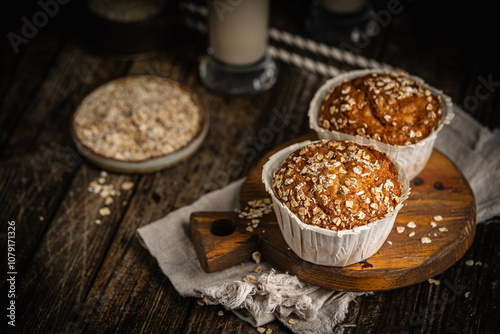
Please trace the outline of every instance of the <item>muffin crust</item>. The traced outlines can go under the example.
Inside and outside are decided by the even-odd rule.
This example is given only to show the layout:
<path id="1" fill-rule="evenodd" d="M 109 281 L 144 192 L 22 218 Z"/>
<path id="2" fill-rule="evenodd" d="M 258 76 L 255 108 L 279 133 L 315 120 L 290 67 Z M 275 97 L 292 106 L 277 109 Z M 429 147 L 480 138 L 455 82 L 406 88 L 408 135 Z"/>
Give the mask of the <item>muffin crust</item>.
<path id="1" fill-rule="evenodd" d="M 441 118 L 441 98 L 419 84 L 402 73 L 391 73 L 387 74 L 370 74 L 349 80 L 334 88 L 325 96 L 319 115 L 319 125 L 326 129 L 369 138 L 393 145 L 408 145 L 413 144 L 429 136 L 437 127 Z"/>
<path id="2" fill-rule="evenodd" d="M 387 155 L 369 146 L 362 146 L 352 142 L 329 140 L 324 140 L 306 146 L 290 154 L 273 174 L 273 190 L 277 198 L 283 203 L 304 223 L 331 230 L 343 230 L 364 225 L 382 218 L 389 212 L 393 211 L 399 202 L 401 194 L 401 184 L 399 180 L 397 170 Z"/>

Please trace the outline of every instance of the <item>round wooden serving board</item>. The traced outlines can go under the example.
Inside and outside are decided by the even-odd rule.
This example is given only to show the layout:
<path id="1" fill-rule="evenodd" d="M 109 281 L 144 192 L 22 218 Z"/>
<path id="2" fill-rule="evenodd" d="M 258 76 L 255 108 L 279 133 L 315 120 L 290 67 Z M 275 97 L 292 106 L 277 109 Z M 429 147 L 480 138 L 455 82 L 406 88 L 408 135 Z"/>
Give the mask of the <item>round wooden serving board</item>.
<path id="1" fill-rule="evenodd" d="M 386 242 L 378 252 L 365 261 L 345 267 L 333 267 L 316 265 L 300 259 L 288 246 L 283 238 L 274 212 L 261 217 L 258 227 L 252 232 L 247 231 L 248 219 L 239 217 L 235 212 L 198 212 L 191 215 L 191 231 L 196 250 L 202 267 L 208 272 L 217 271 L 250 259 L 253 251 L 260 250 L 263 259 L 273 264 L 276 268 L 297 276 L 302 282 L 334 290 L 359 291 L 378 291 L 394 289 L 422 282 L 444 271 L 462 257 L 473 241 L 475 232 L 475 200 L 469 184 L 457 167 L 443 154 L 434 150 L 425 168 L 411 183 L 411 194 L 398 215 L 393 229 Z M 243 210 L 249 201 L 270 198 L 261 180 L 262 166 L 270 156 L 282 148 L 296 142 L 318 139 L 313 133 L 295 139 L 269 152 L 250 173 L 241 190 L 241 205 Z M 437 226 L 432 228 L 431 223 L 437 215 L 442 216 L 442 221 L 436 221 Z M 431 243 L 424 244 L 420 241 L 422 237 L 430 237 Z M 411 220 L 417 225 L 412 229 L 406 226 Z M 405 227 L 404 232 L 399 233 L 395 230 L 399 226 Z M 445 233 L 438 230 L 444 227 L 448 230 Z M 415 232 L 413 236 L 409 236 L 410 232 Z"/>

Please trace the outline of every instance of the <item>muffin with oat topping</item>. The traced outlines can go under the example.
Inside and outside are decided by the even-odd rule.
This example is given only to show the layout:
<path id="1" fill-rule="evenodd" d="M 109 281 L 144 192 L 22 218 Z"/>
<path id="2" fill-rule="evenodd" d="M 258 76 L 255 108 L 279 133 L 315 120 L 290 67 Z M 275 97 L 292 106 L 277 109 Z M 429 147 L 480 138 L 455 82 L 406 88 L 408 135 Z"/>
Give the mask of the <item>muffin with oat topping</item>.
<path id="1" fill-rule="evenodd" d="M 372 73 L 342 82 L 339 86 L 333 87 L 325 97 L 320 110 L 319 119 L 320 126 L 328 130 L 334 130 L 354 135 L 359 135 L 393 145 L 408 145 L 413 144 L 430 135 L 438 126 L 441 116 L 441 97 L 433 93 L 402 73 Z"/>
<path id="2" fill-rule="evenodd" d="M 402 164 L 411 178 L 415 177 L 424 167 L 430 155 L 437 134 L 445 122 L 449 122 L 453 116 L 451 100 L 439 91 L 427 85 L 420 79 L 401 72 L 397 73 L 373 70 L 362 70 L 347 73 L 330 80 L 320 88 L 311 103 L 309 113 L 311 127 L 324 139 L 354 140 L 363 144 L 370 144 L 393 157 Z"/>
<path id="3" fill-rule="evenodd" d="M 344 266 L 364 260 L 374 254 L 383 244 L 390 232 L 397 214 L 409 194 L 409 180 L 401 166 L 393 162 L 389 156 L 370 146 L 366 146 L 348 141 L 324 140 L 312 142 L 308 141 L 292 145 L 274 154 L 263 167 L 263 181 L 267 191 L 271 196 L 283 236 L 289 247 L 303 260 L 317 264 L 332 266 Z"/>
<path id="4" fill-rule="evenodd" d="M 350 229 L 378 220 L 393 210 L 399 202 L 401 194 L 401 186 L 396 168 L 387 155 L 370 147 L 363 147 L 353 142 L 331 141 L 321 141 L 304 147 L 290 154 L 273 175 L 273 189 L 277 198 L 305 223 L 331 230 L 341 230 Z"/>

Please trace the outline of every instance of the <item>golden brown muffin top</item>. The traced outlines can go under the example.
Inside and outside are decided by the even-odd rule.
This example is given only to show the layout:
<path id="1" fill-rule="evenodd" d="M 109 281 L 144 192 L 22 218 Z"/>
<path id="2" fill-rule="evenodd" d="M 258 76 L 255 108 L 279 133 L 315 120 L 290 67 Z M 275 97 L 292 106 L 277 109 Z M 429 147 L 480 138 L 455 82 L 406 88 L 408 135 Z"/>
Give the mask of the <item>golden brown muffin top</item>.
<path id="1" fill-rule="evenodd" d="M 395 209 L 401 195 L 401 186 L 395 166 L 386 154 L 379 151 L 370 146 L 362 146 L 352 142 L 329 140 L 324 140 L 306 146 L 290 154 L 273 174 L 273 189 L 276 197 L 292 211 L 304 223 L 332 230 L 344 230 L 376 221 Z"/>
<path id="2" fill-rule="evenodd" d="M 418 83 L 403 74 L 389 73 L 391 74 L 370 74 L 346 81 L 334 88 L 326 95 L 319 114 L 319 125 L 328 130 L 333 130 L 353 135 L 359 135 L 393 145 L 406 145 L 413 144 L 429 136 L 438 126 L 441 116 L 441 97 L 433 94 Z"/>

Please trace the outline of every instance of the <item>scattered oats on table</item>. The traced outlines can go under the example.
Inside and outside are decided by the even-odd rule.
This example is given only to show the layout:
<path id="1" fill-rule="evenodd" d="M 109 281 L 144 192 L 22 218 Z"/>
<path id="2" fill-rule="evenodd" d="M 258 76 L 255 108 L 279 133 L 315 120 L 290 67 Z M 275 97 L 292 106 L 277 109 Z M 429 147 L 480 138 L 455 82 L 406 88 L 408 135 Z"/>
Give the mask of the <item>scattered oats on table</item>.
<path id="1" fill-rule="evenodd" d="M 257 327 L 256 329 L 258 333 L 262 333 L 261 334 L 265 332 L 267 330 L 265 328 L 261 327 Z"/>
<path id="2" fill-rule="evenodd" d="M 443 217 L 439 215 L 435 215 L 437 216 L 434 216 L 434 221 L 438 222 L 443 220 Z"/>
<path id="3" fill-rule="evenodd" d="M 416 228 L 417 225 L 412 221 L 411 221 L 407 223 L 407 227 L 410 228 Z"/>
<path id="4" fill-rule="evenodd" d="M 437 280 L 431 278 L 427 280 L 429 281 L 428 282 L 431 284 L 435 284 L 436 286 L 440 285 L 440 281 L 438 280 Z"/>
<path id="5" fill-rule="evenodd" d="M 224 314 L 224 313 L 221 309 L 218 313 L 218 316 L 223 316 Z"/>
<path id="6" fill-rule="evenodd" d="M 390 245 L 392 245 L 392 241 L 388 241 L 386 242 Z"/>
<path id="7" fill-rule="evenodd" d="M 473 266 L 474 264 L 474 260 L 468 260 L 464 262 L 466 263 L 465 264 L 468 266 Z"/>
<path id="8" fill-rule="evenodd" d="M 409 235 L 409 237 L 413 237 L 415 234 L 414 230 L 413 232 L 409 233 L 408 237 Z"/>
<path id="9" fill-rule="evenodd" d="M 126 190 L 127 191 L 133 188 L 134 184 L 134 182 L 130 181 L 126 181 L 122 183 L 121 188 L 122 190 Z"/>
<path id="10" fill-rule="evenodd" d="M 431 227 L 434 228 L 437 226 L 436 221 L 435 223 L 434 221 L 430 223 Z"/>
<path id="11" fill-rule="evenodd" d="M 107 216 L 111 214 L 111 210 L 107 207 L 104 207 L 99 209 L 99 214 L 102 216 Z"/>
<path id="12" fill-rule="evenodd" d="M 403 233 L 405 229 L 405 227 L 403 226 L 397 226 L 396 229 L 398 233 Z"/>
<path id="13" fill-rule="evenodd" d="M 441 232 L 446 232 L 449 230 L 445 227 L 441 227 L 437 229 Z"/>

